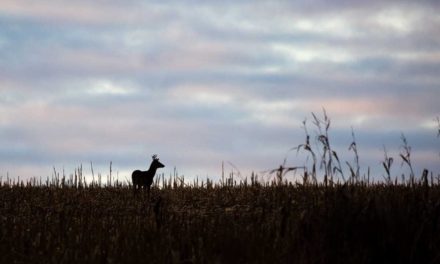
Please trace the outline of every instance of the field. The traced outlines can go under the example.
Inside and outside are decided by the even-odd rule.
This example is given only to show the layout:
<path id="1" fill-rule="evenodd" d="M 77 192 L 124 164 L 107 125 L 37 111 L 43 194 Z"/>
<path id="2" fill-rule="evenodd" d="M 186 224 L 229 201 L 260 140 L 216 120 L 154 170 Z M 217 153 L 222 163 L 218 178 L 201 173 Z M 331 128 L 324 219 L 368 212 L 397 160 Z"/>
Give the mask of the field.
<path id="1" fill-rule="evenodd" d="M 237 180 L 233 174 L 215 183 L 211 181 L 187 183 L 176 174 L 168 179 L 157 176 L 150 195 L 145 192 L 134 193 L 130 185 L 112 180 L 112 167 L 106 183 L 101 183 L 101 175 L 87 184 L 80 168 L 68 178 L 54 170 L 53 177 L 44 182 L 33 180 L 27 182 L 0 178 L 0 263 L 317 263 L 440 263 L 440 175 L 425 170 L 421 176 L 415 175 L 411 159 L 411 148 L 403 134 L 399 157 L 410 173 L 398 180 L 392 173 L 393 158 L 385 153 L 382 165 L 386 174 L 380 182 L 370 180 L 370 169 L 361 176 L 355 134 L 348 150 L 354 154 L 353 162 L 345 162 L 347 170 L 343 169 L 341 162 L 329 139 L 330 121 L 324 111 L 324 118 L 319 118 L 313 114 L 313 123 L 316 129 L 315 144 L 311 144 L 306 122 L 304 120 L 305 142 L 289 150 L 307 154 L 310 162 L 303 167 L 288 167 L 285 160 L 279 168 L 266 172 L 274 177 L 269 181 L 260 179 L 255 175 Z M 287 181 L 285 175 L 294 172 L 300 177 L 298 182 Z M 440 121 L 438 135 L 440 138 Z"/>
<path id="2" fill-rule="evenodd" d="M 261 184 L 253 180 L 239 184 L 214 184 L 210 182 L 198 187 L 171 181 L 158 188 L 153 188 L 150 197 L 143 193 L 134 194 L 129 187 L 118 184 L 104 187 L 63 182 L 40 184 L 3 183 L 0 190 L 0 263 L 440 263 L 440 187 L 437 182 L 430 181 L 401 184 L 368 184 L 364 183 L 330 184 L 316 183 L 294 184 L 283 183 Z"/>

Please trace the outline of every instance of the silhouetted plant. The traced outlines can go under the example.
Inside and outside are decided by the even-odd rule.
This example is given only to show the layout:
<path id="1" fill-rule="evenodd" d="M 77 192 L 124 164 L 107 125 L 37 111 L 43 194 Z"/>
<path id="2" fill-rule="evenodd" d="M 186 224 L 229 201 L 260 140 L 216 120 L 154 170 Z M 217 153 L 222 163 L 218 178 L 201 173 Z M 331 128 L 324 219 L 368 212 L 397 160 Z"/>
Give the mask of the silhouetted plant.
<path id="1" fill-rule="evenodd" d="M 321 160 L 320 164 L 320 168 L 324 170 L 324 184 L 327 185 L 329 181 L 334 184 L 334 177 L 338 171 L 344 180 L 344 177 L 340 161 L 336 151 L 333 150 L 330 143 L 329 135 L 329 131 L 331 122 L 327 114 L 325 109 L 323 109 L 323 119 L 318 118 L 312 111 L 313 120 L 313 124 L 317 127 L 318 136 L 317 134 L 317 142 L 321 144 L 322 148 Z M 337 162 L 337 164 L 334 164 L 334 158 Z"/>
<path id="2" fill-rule="evenodd" d="M 348 165 L 351 175 L 351 181 L 359 181 L 360 173 L 359 156 L 358 152 L 357 145 L 353 128 L 352 129 L 352 141 L 348 149 L 350 152 L 350 150 L 353 151 L 354 155 L 354 162 L 355 170 L 354 168 L 347 160 L 346 162 L 347 166 Z"/>
<path id="3" fill-rule="evenodd" d="M 287 158 L 285 158 L 283 164 L 278 167 L 280 168 L 274 169 L 269 171 L 269 174 L 274 174 L 275 172 L 276 178 L 276 182 L 278 185 L 282 185 L 283 184 L 283 180 L 286 174 L 292 171 L 295 172 L 298 170 L 302 170 L 303 172 L 303 184 L 308 184 L 308 180 L 306 172 L 306 168 L 305 166 L 297 167 L 287 167 L 286 164 Z"/>
<path id="4" fill-rule="evenodd" d="M 307 120 L 302 121 L 304 131 L 306 136 L 305 143 L 301 144 L 300 144 L 296 147 L 291 148 L 289 151 L 296 150 L 298 154 L 301 149 L 302 149 L 311 155 L 312 159 L 312 164 L 311 177 L 313 182 L 316 183 L 317 181 L 316 169 L 317 161 L 316 155 L 312 149 L 310 142 L 310 136 L 307 127 Z M 303 182 L 306 183 L 309 181 L 309 177 L 307 167 L 305 166 L 304 176 L 303 178 Z"/>
<path id="5" fill-rule="evenodd" d="M 386 172 L 387 176 L 384 178 L 385 180 L 388 184 L 392 182 L 391 177 L 391 167 L 394 161 L 395 160 L 391 157 L 389 157 L 385 146 L 383 146 L 384 152 L 384 159 L 382 163 L 383 166 Z"/>
<path id="6" fill-rule="evenodd" d="M 438 129 L 437 133 L 437 137 L 439 137 L 440 139 L 440 117 L 437 117 L 436 119 L 438 127 L 437 129 Z"/>
<path id="7" fill-rule="evenodd" d="M 411 183 L 414 183 L 414 177 L 415 177 L 411 161 L 411 146 L 409 146 L 406 138 L 404 134 L 402 132 L 401 137 L 401 139 L 403 144 L 401 146 L 400 156 L 402 159 L 402 167 L 403 165 L 403 164 L 407 164 L 410 170 L 410 179 Z"/>

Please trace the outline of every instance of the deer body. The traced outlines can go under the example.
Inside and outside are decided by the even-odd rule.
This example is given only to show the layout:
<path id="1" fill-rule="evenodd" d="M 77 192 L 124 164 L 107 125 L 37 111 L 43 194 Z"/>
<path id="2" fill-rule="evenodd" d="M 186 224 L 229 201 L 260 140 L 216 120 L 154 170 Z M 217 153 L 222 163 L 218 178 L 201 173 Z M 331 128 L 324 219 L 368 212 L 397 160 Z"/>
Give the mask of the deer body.
<path id="1" fill-rule="evenodd" d="M 140 188 L 147 189 L 148 193 L 149 194 L 151 186 L 153 182 L 153 179 L 155 175 L 158 168 L 161 168 L 166 167 L 161 163 L 160 163 L 158 157 L 157 159 L 157 155 L 153 155 L 153 160 L 150 166 L 149 170 L 145 171 L 137 170 L 133 171 L 132 176 L 132 180 L 134 191 L 135 191 Z"/>

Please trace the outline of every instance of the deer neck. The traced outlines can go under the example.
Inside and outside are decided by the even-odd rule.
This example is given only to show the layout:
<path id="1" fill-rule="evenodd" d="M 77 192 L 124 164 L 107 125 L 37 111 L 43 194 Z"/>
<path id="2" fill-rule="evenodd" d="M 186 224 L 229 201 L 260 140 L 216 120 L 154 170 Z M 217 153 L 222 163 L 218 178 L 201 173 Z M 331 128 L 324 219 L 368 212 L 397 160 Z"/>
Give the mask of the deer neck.
<path id="1" fill-rule="evenodd" d="M 149 170 L 153 175 L 156 173 L 157 169 L 158 168 L 152 165 L 154 164 L 151 164 Z"/>

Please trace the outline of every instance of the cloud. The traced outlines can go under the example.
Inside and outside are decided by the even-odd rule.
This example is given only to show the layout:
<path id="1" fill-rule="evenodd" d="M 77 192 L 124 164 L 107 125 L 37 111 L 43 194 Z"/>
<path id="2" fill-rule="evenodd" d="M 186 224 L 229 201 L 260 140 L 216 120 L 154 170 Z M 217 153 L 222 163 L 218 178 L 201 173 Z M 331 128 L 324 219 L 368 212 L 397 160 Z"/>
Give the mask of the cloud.
<path id="1" fill-rule="evenodd" d="M 116 1 L 96 1 L 92 2 L 86 1 L 77 1 L 73 3 L 68 1 L 58 1 L 52 2 L 48 1 L 44 1 L 37 3 L 28 0 L 14 1 L 5 0 L 2 3 L 1 13 L 8 16 L 19 17 L 25 17 L 32 20 L 42 21 L 50 23 L 53 22 L 60 22 L 69 24 L 92 25 L 102 26 L 103 25 L 124 23 L 125 24 L 136 24 L 140 21 L 145 22 L 153 22 L 160 20 L 161 12 L 153 5 L 145 9 L 141 2 L 135 1 L 127 1 L 123 3 Z"/>

